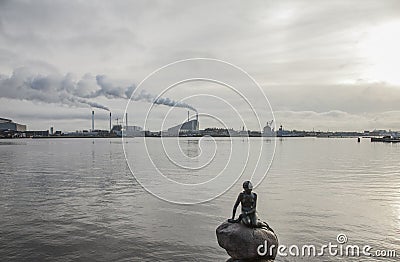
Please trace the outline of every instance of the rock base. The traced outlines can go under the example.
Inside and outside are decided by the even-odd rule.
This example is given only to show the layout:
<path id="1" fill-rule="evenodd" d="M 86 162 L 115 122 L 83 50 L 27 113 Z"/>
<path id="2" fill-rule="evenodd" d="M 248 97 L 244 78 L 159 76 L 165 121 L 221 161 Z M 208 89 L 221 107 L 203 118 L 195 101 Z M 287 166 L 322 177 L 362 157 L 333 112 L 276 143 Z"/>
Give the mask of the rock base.
<path id="1" fill-rule="evenodd" d="M 226 261 L 227 262 L 274 262 L 274 259 L 258 259 L 242 260 L 238 260 L 231 258 Z"/>
<path id="2" fill-rule="evenodd" d="M 216 230 L 217 239 L 220 246 L 226 250 L 231 259 L 226 262 L 246 262 L 250 261 L 265 262 L 270 261 L 275 259 L 278 245 L 278 239 L 274 232 L 268 228 L 250 228 L 240 223 L 235 223 L 223 222 Z M 257 251 L 258 247 L 261 245 L 265 246 L 266 242 L 268 249 L 264 256 L 260 256 Z M 271 245 L 275 246 L 272 253 L 268 252 Z"/>

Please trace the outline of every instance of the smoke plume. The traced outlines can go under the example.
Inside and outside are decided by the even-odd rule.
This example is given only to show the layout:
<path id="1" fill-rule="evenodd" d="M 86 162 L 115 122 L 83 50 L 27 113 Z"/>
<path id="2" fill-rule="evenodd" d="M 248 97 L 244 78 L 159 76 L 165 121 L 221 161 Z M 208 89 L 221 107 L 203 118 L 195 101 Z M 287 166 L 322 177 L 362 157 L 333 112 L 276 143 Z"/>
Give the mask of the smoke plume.
<path id="1" fill-rule="evenodd" d="M 190 109 L 196 112 L 198 111 L 192 106 L 186 103 L 178 101 L 173 100 L 169 98 L 164 98 L 155 96 L 146 92 L 147 91 L 142 90 L 139 94 L 134 96 L 132 100 L 139 101 L 144 101 L 155 104 L 164 105 L 172 107 L 177 107 Z"/>
<path id="2" fill-rule="evenodd" d="M 67 74 L 66 76 L 54 75 L 46 75 L 46 76 L 34 74 L 27 68 L 19 68 L 14 70 L 11 76 L 0 75 L 0 97 L 13 99 L 34 101 L 46 103 L 55 103 L 64 104 L 69 106 L 82 107 L 86 107 L 88 106 L 105 110 L 110 110 L 105 106 L 87 99 L 85 92 L 89 94 L 88 91 L 91 87 L 88 74 L 78 81 L 74 81 L 72 74 Z"/>
<path id="3" fill-rule="evenodd" d="M 11 76 L 0 75 L 0 97 L 12 99 L 35 101 L 46 103 L 55 103 L 64 104 L 69 106 L 84 107 L 88 106 L 109 111 L 107 107 L 98 103 L 88 100 L 103 96 L 110 99 L 122 98 L 120 99 L 129 99 L 136 86 L 132 85 L 125 87 L 118 86 L 104 75 L 100 75 L 94 76 L 88 73 L 78 80 L 72 74 L 62 75 L 57 74 L 43 75 L 33 73 L 29 68 L 19 68 L 14 70 Z M 143 101 L 156 104 L 186 108 L 190 109 L 197 112 L 195 108 L 188 104 L 167 98 L 158 97 L 143 91 L 132 99 L 136 101 Z"/>

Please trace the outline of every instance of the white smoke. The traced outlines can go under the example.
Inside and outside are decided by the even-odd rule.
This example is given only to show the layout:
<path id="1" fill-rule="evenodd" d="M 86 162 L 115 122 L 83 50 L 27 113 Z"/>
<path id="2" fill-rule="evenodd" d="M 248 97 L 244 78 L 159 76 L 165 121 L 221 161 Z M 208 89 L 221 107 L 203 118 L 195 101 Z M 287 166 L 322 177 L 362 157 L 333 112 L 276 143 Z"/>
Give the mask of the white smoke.
<path id="1" fill-rule="evenodd" d="M 173 100 L 169 98 L 164 98 L 160 97 L 150 94 L 144 90 L 142 90 L 139 94 L 134 96 L 132 99 L 136 101 L 144 101 L 155 104 L 164 105 L 172 107 L 177 107 L 190 109 L 196 112 L 198 111 L 192 106 L 186 103 L 178 101 Z"/>
<path id="2" fill-rule="evenodd" d="M 81 94 L 90 84 L 87 76 L 78 81 L 74 81 L 71 74 L 67 74 L 66 76 L 54 75 L 46 75 L 46 76 L 34 74 L 27 68 L 19 68 L 14 70 L 11 76 L 0 75 L 0 97 L 22 100 L 36 101 L 46 103 L 55 103 L 64 104 L 69 106 L 84 107 L 88 106 L 109 111 L 109 109 L 105 106 L 95 102 L 87 100 L 85 96 Z"/>
<path id="3" fill-rule="evenodd" d="M 36 101 L 46 103 L 57 103 L 64 104 L 69 106 L 84 107 L 88 106 L 109 111 L 107 107 L 98 103 L 88 100 L 103 96 L 110 99 L 122 98 L 123 99 L 129 99 L 136 86 L 132 85 L 125 87 L 117 86 L 104 75 L 93 76 L 88 74 L 77 80 L 72 74 L 62 75 L 55 74 L 47 75 L 36 74 L 27 68 L 19 68 L 14 70 L 11 76 L 0 75 L 0 97 L 22 100 Z M 187 108 L 197 112 L 195 108 L 188 104 L 167 98 L 158 97 L 143 91 L 132 99 L 136 101 L 145 101 L 151 103 L 175 107 Z"/>
<path id="4" fill-rule="evenodd" d="M 102 88 L 93 93 L 94 97 L 101 95 L 103 95 L 109 98 L 124 98 L 129 99 L 131 95 L 135 88 L 136 87 L 132 85 L 127 88 L 118 87 L 113 84 L 113 81 L 110 81 L 104 74 L 96 76 L 97 85 Z M 192 106 L 188 104 L 183 102 L 177 101 L 167 98 L 159 97 L 149 93 L 145 90 L 141 90 L 141 92 L 133 97 L 132 96 L 132 100 L 137 101 L 143 101 L 151 103 L 173 107 L 177 107 L 190 109 L 196 112 L 198 111 Z"/>

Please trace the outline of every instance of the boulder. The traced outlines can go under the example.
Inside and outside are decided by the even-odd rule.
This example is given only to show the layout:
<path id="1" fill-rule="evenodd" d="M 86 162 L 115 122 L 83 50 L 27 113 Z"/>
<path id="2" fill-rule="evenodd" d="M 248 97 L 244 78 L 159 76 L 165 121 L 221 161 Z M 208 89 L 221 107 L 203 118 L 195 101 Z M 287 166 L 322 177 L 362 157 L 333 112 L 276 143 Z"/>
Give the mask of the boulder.
<path id="1" fill-rule="evenodd" d="M 231 258 L 226 261 L 227 262 L 274 262 L 274 259 L 258 259 L 242 260 L 238 260 Z"/>
<path id="2" fill-rule="evenodd" d="M 217 239 L 220 246 L 225 249 L 231 258 L 229 261 L 266 261 L 275 259 L 278 245 L 278 239 L 274 232 L 269 228 L 250 228 L 240 223 L 235 223 L 223 222 L 216 230 Z M 257 251 L 259 246 L 261 245 L 265 246 L 267 242 L 268 251 L 264 256 L 260 256 Z M 275 246 L 271 255 L 270 249 L 271 245 Z M 264 248 L 260 251 L 263 252 Z"/>

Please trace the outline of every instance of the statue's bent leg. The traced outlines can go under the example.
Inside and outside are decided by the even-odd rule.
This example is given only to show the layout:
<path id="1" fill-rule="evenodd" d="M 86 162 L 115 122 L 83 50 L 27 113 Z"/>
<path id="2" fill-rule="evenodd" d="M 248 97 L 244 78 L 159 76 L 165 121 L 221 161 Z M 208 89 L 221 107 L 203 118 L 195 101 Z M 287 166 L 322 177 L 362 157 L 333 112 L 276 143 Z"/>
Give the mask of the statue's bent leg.
<path id="1" fill-rule="evenodd" d="M 249 216 L 247 215 L 241 214 L 243 215 L 242 219 L 242 223 L 245 225 L 250 227 L 251 225 L 251 220 Z"/>
<path id="2" fill-rule="evenodd" d="M 251 214 L 250 213 L 249 217 L 251 221 L 251 226 L 253 227 L 257 227 L 258 223 L 258 221 L 257 214 L 255 213 Z"/>

